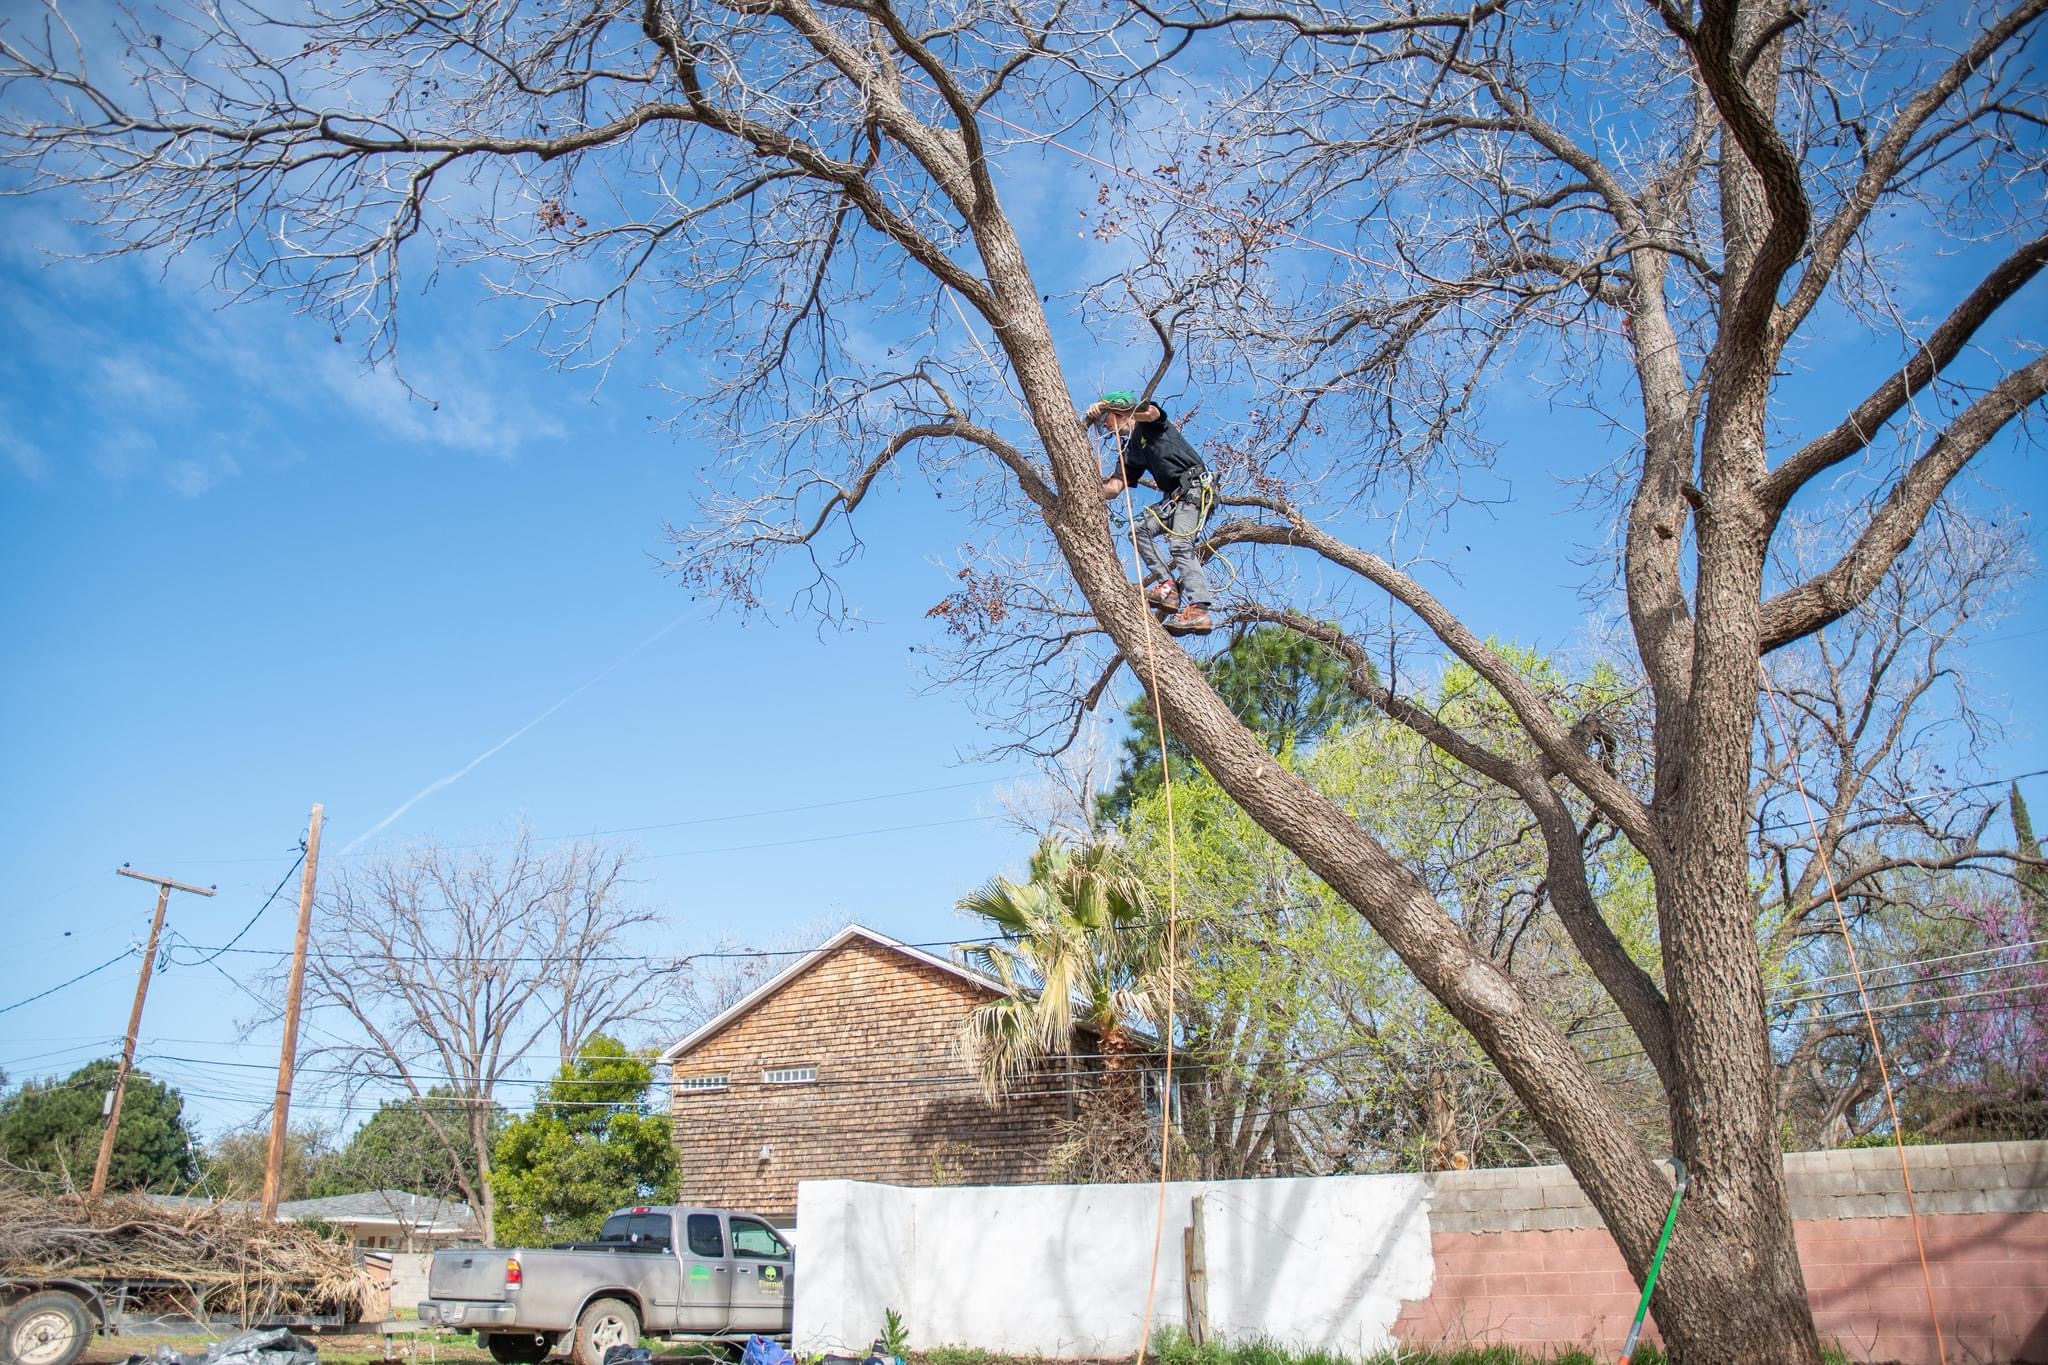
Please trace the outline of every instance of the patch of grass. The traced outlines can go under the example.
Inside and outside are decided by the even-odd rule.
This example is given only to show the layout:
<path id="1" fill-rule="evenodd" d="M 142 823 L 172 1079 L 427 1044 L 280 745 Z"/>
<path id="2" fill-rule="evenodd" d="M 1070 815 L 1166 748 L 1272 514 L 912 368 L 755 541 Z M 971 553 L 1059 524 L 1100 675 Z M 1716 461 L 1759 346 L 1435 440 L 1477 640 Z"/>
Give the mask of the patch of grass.
<path id="1" fill-rule="evenodd" d="M 909 1358 L 916 1365 L 1009 1365 L 1012 1359 L 980 1348 L 966 1347 L 938 1347 L 928 1350 L 912 1352 Z"/>

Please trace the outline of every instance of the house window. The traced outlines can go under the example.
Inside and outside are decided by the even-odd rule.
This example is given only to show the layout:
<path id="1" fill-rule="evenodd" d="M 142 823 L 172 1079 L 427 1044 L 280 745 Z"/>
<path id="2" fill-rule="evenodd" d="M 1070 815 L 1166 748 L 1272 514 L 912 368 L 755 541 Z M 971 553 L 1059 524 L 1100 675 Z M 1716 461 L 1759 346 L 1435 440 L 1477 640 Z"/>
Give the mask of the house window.
<path id="1" fill-rule="evenodd" d="M 1160 1094 L 1164 1077 L 1160 1071 L 1148 1069 L 1141 1073 L 1141 1088 L 1145 1111 L 1149 1117 L 1156 1119 L 1160 1117 Z M 1176 1077 L 1172 1085 L 1173 1122 L 1181 1122 L 1182 1115 L 1181 1092 L 1182 1088 L 1180 1079 Z"/>
<path id="2" fill-rule="evenodd" d="M 675 1080 L 675 1089 L 684 1092 L 705 1092 L 726 1090 L 728 1086 L 728 1079 L 725 1074 L 684 1077 Z"/>
<path id="3" fill-rule="evenodd" d="M 813 1066 L 769 1068 L 763 1072 L 763 1084 L 778 1085 L 808 1084 L 817 1082 L 817 1068 Z"/>

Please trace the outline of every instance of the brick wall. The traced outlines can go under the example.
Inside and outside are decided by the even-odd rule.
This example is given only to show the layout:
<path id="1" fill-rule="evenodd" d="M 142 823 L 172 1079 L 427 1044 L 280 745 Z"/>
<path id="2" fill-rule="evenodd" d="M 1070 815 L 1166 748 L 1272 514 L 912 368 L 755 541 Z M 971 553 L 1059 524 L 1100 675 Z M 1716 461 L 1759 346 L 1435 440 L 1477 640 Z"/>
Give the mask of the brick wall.
<path id="1" fill-rule="evenodd" d="M 967 1013 L 996 993 L 882 944 L 853 936 L 672 1063 L 673 1126 L 682 1172 L 681 1201 L 751 1209 L 779 1217 L 794 1216 L 797 1180 L 850 1179 L 904 1185 L 1016 1183 L 1043 1179 L 1057 1122 L 1068 1113 L 1068 1083 L 1060 1074 L 1023 1084 L 1006 1104 L 989 1106 L 969 1077 L 957 1041 Z M 768 1068 L 817 1067 L 816 1084 L 765 1084 Z M 682 1086 L 689 1078 L 723 1075 L 724 1091 L 692 1091 Z"/>
<path id="2" fill-rule="evenodd" d="M 1394 1330 L 1404 1341 L 1419 1345 L 1497 1342 L 1539 1349 L 1615 1347 L 1633 1315 L 1638 1294 L 1618 1250 L 1564 1167 L 1442 1173 L 1432 1176 L 1431 1231 L 1436 1274 L 1429 1297 L 1407 1304 Z M 2048 1141 L 1910 1148 L 1909 1158 L 1935 1294 L 1951 1362 L 2048 1361 Z M 1890 1148 L 1787 1155 L 1786 1176 L 1800 1253 L 1819 1332 L 1861 1360 L 1936 1361 L 1924 1289 L 1895 1154 Z"/>

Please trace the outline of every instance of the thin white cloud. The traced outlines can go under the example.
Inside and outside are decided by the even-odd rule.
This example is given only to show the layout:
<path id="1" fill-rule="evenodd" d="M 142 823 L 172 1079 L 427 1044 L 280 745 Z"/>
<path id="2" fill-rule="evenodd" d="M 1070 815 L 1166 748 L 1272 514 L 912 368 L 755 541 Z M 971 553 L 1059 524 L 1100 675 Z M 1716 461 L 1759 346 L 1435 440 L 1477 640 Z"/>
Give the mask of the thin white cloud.
<path id="1" fill-rule="evenodd" d="M 390 370 L 366 371 L 344 357 L 330 354 L 324 358 L 319 370 L 330 389 L 361 417 L 403 441 L 508 459 L 528 440 L 561 435 L 560 424 L 542 416 L 521 395 L 451 378 L 432 358 L 409 368 L 415 393 Z"/>
<path id="2" fill-rule="evenodd" d="M 215 452 L 203 457 L 174 459 L 164 466 L 162 476 L 173 491 L 187 498 L 198 497 L 227 479 L 237 476 L 241 471 L 239 463 L 234 457 L 224 452 Z"/>
<path id="3" fill-rule="evenodd" d="M 4 424 L 0 424 L 0 453 L 19 476 L 31 482 L 45 484 L 51 482 L 52 468 L 49 459 L 39 448 L 21 437 Z"/>
<path id="4" fill-rule="evenodd" d="M 194 407 L 186 388 L 170 375 L 156 358 L 138 349 L 102 355 L 96 365 L 98 385 L 104 396 L 126 406 L 139 407 L 154 412 L 184 412 Z"/>
<path id="5" fill-rule="evenodd" d="M 454 784 L 600 682 L 688 619 L 702 616 L 705 610 L 697 609 L 678 616 L 627 651 L 605 668 L 457 770 L 428 784 L 343 848 L 339 856 L 345 856 L 387 828 L 425 798 Z"/>
<path id="6" fill-rule="evenodd" d="M 93 470 L 105 480 L 117 486 L 122 486 L 157 463 L 157 443 L 151 435 L 131 427 L 116 427 L 101 434 L 90 450 L 88 458 Z"/>

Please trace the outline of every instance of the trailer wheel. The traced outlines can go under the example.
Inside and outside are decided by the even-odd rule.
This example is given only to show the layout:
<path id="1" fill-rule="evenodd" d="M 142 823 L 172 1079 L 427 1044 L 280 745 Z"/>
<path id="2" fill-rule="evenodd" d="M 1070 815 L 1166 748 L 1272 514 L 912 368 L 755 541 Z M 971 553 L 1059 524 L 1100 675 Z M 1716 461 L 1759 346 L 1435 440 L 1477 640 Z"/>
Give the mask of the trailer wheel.
<path id="1" fill-rule="evenodd" d="M 604 1353 L 613 1346 L 638 1346 L 641 1326 L 638 1315 L 630 1305 L 617 1299 L 604 1298 L 593 1301 L 583 1312 L 576 1327 L 571 1354 L 574 1365 L 604 1365 Z"/>
<path id="2" fill-rule="evenodd" d="M 492 1333 L 487 1336 L 485 1344 L 494 1361 L 501 1365 L 537 1365 L 549 1355 L 553 1342 L 549 1336 L 535 1333 Z"/>
<path id="3" fill-rule="evenodd" d="M 0 1339 L 6 1357 L 17 1365 L 72 1365 L 87 1346 L 92 1333 L 92 1320 L 84 1304 L 73 1294 L 61 1291 L 44 1291 L 27 1296 L 6 1311 L 4 1322 L 4 1337 Z"/>

